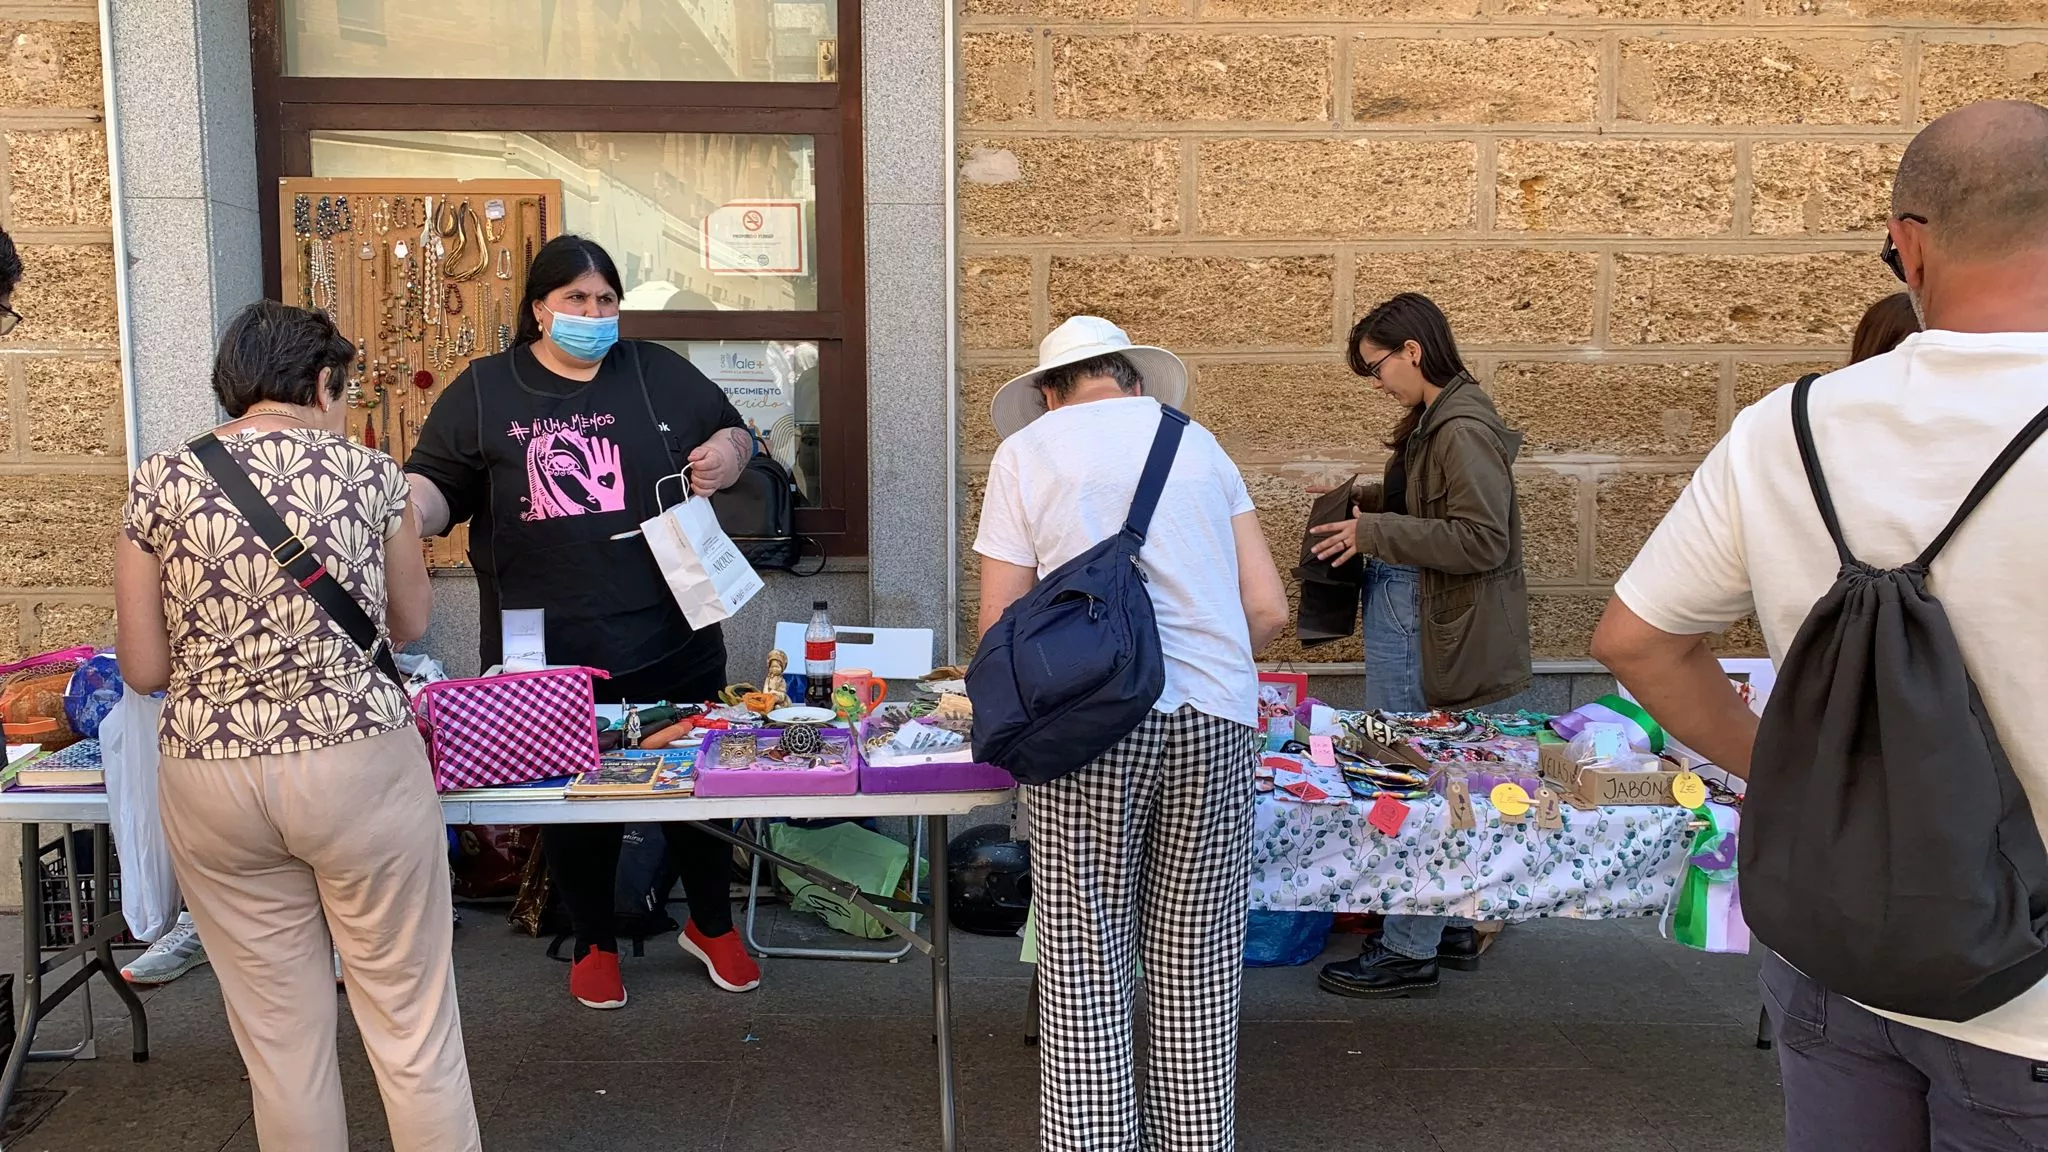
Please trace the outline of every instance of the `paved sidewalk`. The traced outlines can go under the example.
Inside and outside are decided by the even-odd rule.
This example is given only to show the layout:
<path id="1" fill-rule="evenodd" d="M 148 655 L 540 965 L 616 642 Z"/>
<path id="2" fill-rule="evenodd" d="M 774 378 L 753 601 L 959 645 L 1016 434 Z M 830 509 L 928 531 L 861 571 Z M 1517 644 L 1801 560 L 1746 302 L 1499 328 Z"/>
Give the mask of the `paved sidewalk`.
<path id="1" fill-rule="evenodd" d="M 1511 928 L 1477 973 L 1447 973 L 1437 1000 L 1360 1004 L 1317 991 L 1314 966 L 1247 972 L 1239 1119 L 1245 1152 L 1761 1152 L 1782 1147 L 1775 1059 L 1752 1046 L 1758 1003 L 1750 960 L 1698 955 L 1657 939 L 1653 921 L 1590 923 L 1547 921 Z M 468 908 L 456 942 L 466 1035 L 488 1150 L 492 1152 L 669 1149 L 709 1152 L 934 1150 L 938 1145 L 927 966 L 769 960 L 761 990 L 741 997 L 719 992 L 665 939 L 624 964 L 633 1002 L 619 1013 L 584 1011 L 566 996 L 566 966 L 546 959 L 542 943 L 511 933 L 497 909 Z M 29 1085 L 48 1112 L 9 1152 L 256 1152 L 246 1086 L 209 969 L 149 995 L 153 1060 L 133 1065 L 118 1002 L 96 995 L 101 1059 L 31 1066 Z M 1021 1036 L 1029 969 L 1016 962 L 1017 941 L 958 935 L 955 942 L 963 1148 L 975 1152 L 1026 1152 L 1037 1147 L 1035 1056 Z M 343 1061 L 356 1149 L 388 1149 L 373 1080 L 344 1010 Z M 68 1004 L 43 1035 L 44 1047 L 76 1036 L 81 1010 Z M 0 919 L 0 955 L 13 955 L 19 920 Z M 776 927 L 784 939 L 811 933 L 795 916 Z M 1328 959 L 1355 952 L 1355 943 L 1340 937 Z"/>

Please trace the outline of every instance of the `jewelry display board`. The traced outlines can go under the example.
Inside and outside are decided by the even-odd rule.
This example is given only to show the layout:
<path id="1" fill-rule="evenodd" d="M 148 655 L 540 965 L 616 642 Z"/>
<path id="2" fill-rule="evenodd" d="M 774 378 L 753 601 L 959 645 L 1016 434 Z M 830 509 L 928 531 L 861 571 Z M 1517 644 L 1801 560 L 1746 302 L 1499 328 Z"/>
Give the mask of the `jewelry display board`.
<path id="1" fill-rule="evenodd" d="M 509 349 L 518 322 L 517 311 L 534 254 L 560 226 L 562 193 L 559 180 L 465 180 L 286 178 L 280 181 L 279 244 L 283 302 L 326 312 L 359 352 L 346 387 L 350 438 L 404 462 L 433 403 L 473 359 Z M 428 566 L 438 570 L 467 568 L 467 528 L 460 528 L 427 544 Z"/>

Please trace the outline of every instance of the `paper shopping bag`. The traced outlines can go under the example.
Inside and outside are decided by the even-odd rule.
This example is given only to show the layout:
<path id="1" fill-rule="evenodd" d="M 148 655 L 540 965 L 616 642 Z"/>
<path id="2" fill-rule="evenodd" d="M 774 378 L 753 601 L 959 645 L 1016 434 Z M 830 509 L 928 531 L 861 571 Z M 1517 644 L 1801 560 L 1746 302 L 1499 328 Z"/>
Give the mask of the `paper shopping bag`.
<path id="1" fill-rule="evenodd" d="M 641 523 L 642 532 L 677 602 L 693 629 L 701 629 L 732 617 L 762 589 L 764 583 L 720 525 L 708 499 L 696 495 Z"/>

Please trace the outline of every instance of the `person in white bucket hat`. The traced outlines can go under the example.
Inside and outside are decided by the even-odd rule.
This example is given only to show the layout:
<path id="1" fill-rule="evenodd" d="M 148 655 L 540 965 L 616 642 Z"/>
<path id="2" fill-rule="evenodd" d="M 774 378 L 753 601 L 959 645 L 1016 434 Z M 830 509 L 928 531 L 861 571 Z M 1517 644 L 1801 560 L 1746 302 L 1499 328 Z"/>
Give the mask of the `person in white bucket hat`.
<path id="1" fill-rule="evenodd" d="M 1000 387 L 993 400 L 991 416 L 998 433 L 1006 439 L 1047 413 L 1049 401 L 1039 385 L 1047 373 L 1110 355 L 1120 356 L 1142 381 L 1143 393 L 1170 407 L 1185 409 L 1189 390 L 1187 368 L 1175 354 L 1160 347 L 1134 345 L 1123 329 L 1103 318 L 1083 315 L 1070 318 L 1040 341 L 1038 366 Z"/>
<path id="2" fill-rule="evenodd" d="M 1185 429 L 1139 557 L 1155 613 L 1166 670 L 1164 691 L 1141 726 L 1097 760 L 1056 781 L 1023 789 L 1030 816 L 1040 994 L 1040 1062 L 1043 1147 L 1050 1152 L 1145 1148 L 1190 1152 L 1234 1149 L 1234 1099 L 1243 945 L 1247 920 L 1255 773 L 1260 750 L 1254 653 L 1280 635 L 1289 615 L 1285 592 L 1240 472 L 1207 430 L 1191 422 Z M 975 550 L 982 556 L 980 626 L 985 633 L 1039 578 L 1121 530 L 1166 406 L 1187 403 L 1188 375 L 1182 361 L 1164 349 L 1133 345 L 1124 331 L 1099 317 L 1070 318 L 1041 343 L 1039 366 L 998 390 L 990 415 L 1004 439 L 991 465 Z M 1142 1110 L 1135 1087 L 1132 1024 L 1134 963 L 1141 960 L 1149 1012 L 1148 1074 Z"/>

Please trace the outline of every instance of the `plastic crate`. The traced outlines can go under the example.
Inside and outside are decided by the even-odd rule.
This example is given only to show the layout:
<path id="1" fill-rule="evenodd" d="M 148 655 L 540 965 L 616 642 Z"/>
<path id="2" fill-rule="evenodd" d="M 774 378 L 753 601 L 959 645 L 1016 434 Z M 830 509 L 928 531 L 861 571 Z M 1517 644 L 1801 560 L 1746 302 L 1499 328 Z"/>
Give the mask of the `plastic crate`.
<path id="1" fill-rule="evenodd" d="M 54 839 L 39 846 L 39 899 L 43 923 L 42 948 L 47 951 L 60 951 L 76 944 L 80 937 L 74 930 L 69 883 L 62 839 Z M 79 912 L 87 938 L 93 931 L 93 904 L 98 877 L 93 875 L 92 832 L 88 829 L 78 829 L 71 833 L 72 857 L 79 869 Z M 110 915 L 119 916 L 120 887 L 118 862 L 110 845 L 110 874 L 107 878 Z M 114 948 L 140 949 L 147 946 L 133 939 L 125 928 L 113 941 Z"/>

